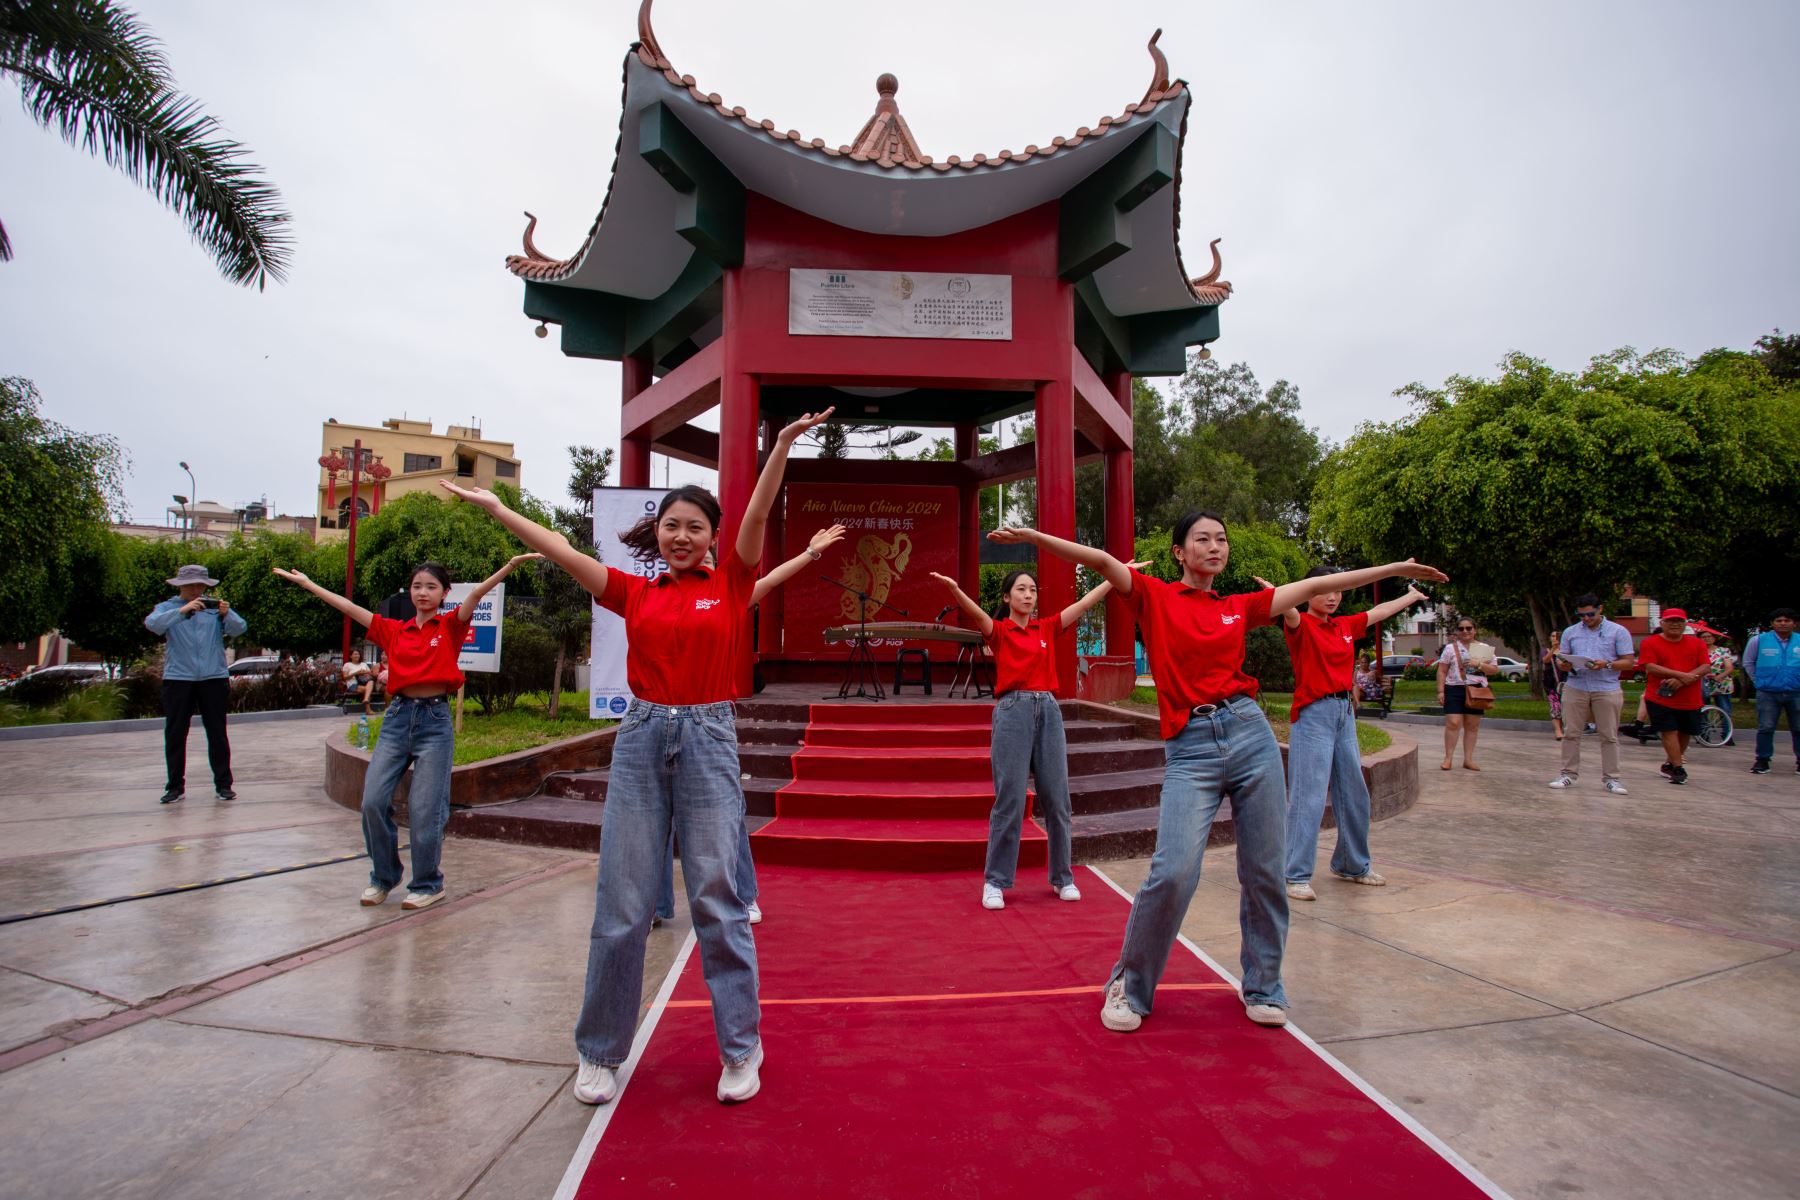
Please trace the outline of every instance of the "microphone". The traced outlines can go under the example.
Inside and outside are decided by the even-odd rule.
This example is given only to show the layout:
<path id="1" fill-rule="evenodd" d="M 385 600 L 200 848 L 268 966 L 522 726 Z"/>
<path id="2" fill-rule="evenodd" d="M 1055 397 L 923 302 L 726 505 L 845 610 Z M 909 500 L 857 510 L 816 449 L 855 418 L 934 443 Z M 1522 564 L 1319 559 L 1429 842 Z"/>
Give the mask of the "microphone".
<path id="1" fill-rule="evenodd" d="M 941 624 L 948 615 L 957 607 L 954 602 L 945 606 L 936 617 L 935 622 Z"/>

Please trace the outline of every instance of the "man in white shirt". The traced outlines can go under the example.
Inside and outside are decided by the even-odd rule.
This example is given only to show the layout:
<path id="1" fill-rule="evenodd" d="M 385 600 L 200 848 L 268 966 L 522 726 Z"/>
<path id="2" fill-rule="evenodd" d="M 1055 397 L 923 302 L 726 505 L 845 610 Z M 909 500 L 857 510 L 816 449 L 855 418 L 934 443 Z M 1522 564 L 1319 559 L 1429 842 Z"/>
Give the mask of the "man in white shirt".
<path id="1" fill-rule="evenodd" d="M 1548 785 L 1558 790 L 1573 787 L 1579 776 L 1583 726 L 1592 720 L 1601 744 L 1601 769 L 1605 788 L 1610 794 L 1628 794 L 1620 778 L 1618 728 L 1624 702 L 1619 673 L 1635 666 L 1634 642 L 1629 630 L 1605 618 L 1598 596 L 1589 593 L 1576 600 L 1577 623 L 1561 633 L 1559 660 L 1569 673 L 1562 690 L 1563 721 L 1567 733 L 1562 742 L 1560 775 Z"/>

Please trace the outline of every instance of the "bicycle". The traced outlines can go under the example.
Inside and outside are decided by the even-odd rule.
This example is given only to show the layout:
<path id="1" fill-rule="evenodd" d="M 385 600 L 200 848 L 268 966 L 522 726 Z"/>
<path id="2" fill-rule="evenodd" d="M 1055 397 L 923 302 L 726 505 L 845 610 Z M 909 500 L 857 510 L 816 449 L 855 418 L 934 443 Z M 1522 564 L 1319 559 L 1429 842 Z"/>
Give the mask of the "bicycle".
<path id="1" fill-rule="evenodd" d="M 1734 724 L 1730 709 L 1730 696 L 1725 696 L 1723 706 L 1715 699 L 1712 686 L 1709 682 L 1703 685 L 1703 705 L 1700 711 L 1700 731 L 1694 740 L 1709 748 L 1718 748 L 1730 743 L 1734 733 Z"/>

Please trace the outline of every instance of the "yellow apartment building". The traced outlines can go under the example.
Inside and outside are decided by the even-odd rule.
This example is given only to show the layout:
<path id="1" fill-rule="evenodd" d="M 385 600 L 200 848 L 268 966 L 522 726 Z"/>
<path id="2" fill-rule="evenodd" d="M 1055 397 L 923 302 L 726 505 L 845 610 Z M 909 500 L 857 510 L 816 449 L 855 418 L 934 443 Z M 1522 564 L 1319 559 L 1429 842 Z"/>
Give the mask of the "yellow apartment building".
<path id="1" fill-rule="evenodd" d="M 327 469 L 320 467 L 317 495 L 317 538 L 322 541 L 345 537 L 350 511 L 349 467 L 357 438 L 362 441 L 363 473 L 358 500 L 359 519 L 371 514 L 377 488 L 382 505 L 414 492 L 424 491 L 442 497 L 436 481 L 450 479 L 491 489 L 497 483 L 521 487 L 521 467 L 512 443 L 484 438 L 480 427 L 449 425 L 442 434 L 433 433 L 430 422 L 391 417 L 375 427 L 328 421 L 322 427 L 320 458 L 334 457 L 345 466 L 338 472 L 334 497 Z M 371 480 L 367 470 L 376 463 L 391 474 Z"/>

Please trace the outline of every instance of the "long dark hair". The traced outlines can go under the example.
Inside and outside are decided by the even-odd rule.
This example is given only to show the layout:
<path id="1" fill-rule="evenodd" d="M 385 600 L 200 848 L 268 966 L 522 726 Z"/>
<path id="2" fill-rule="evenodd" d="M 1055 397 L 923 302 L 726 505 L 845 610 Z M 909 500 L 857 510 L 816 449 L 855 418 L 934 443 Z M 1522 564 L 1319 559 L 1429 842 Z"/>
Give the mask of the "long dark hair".
<path id="1" fill-rule="evenodd" d="M 722 510 L 718 500 L 710 491 L 697 485 L 684 485 L 666 493 L 653 515 L 646 515 L 629 529 L 619 533 L 620 540 L 635 558 L 644 563 L 653 563 L 661 558 L 656 532 L 659 522 L 674 503 L 685 501 L 699 508 L 706 517 L 716 537 L 722 517 Z"/>
<path id="2" fill-rule="evenodd" d="M 451 577 L 447 568 L 438 562 L 427 560 L 416 565 L 408 575 L 408 586 L 419 573 L 426 573 L 432 575 L 448 591 L 451 586 Z"/>
<path id="3" fill-rule="evenodd" d="M 1034 571 L 1021 569 L 1010 572 L 1005 578 L 1001 593 L 1000 604 L 988 615 L 995 620 L 1001 620 L 1009 618 L 1011 614 L 1011 606 L 1007 598 L 1012 588 L 1021 577 L 1030 577 L 1035 585 L 1041 586 Z"/>
<path id="4" fill-rule="evenodd" d="M 1189 510 L 1175 524 L 1172 531 L 1172 547 L 1182 547 L 1193 526 L 1203 519 L 1211 519 L 1219 523 L 1229 538 L 1229 530 L 1224 518 L 1214 510 Z"/>

